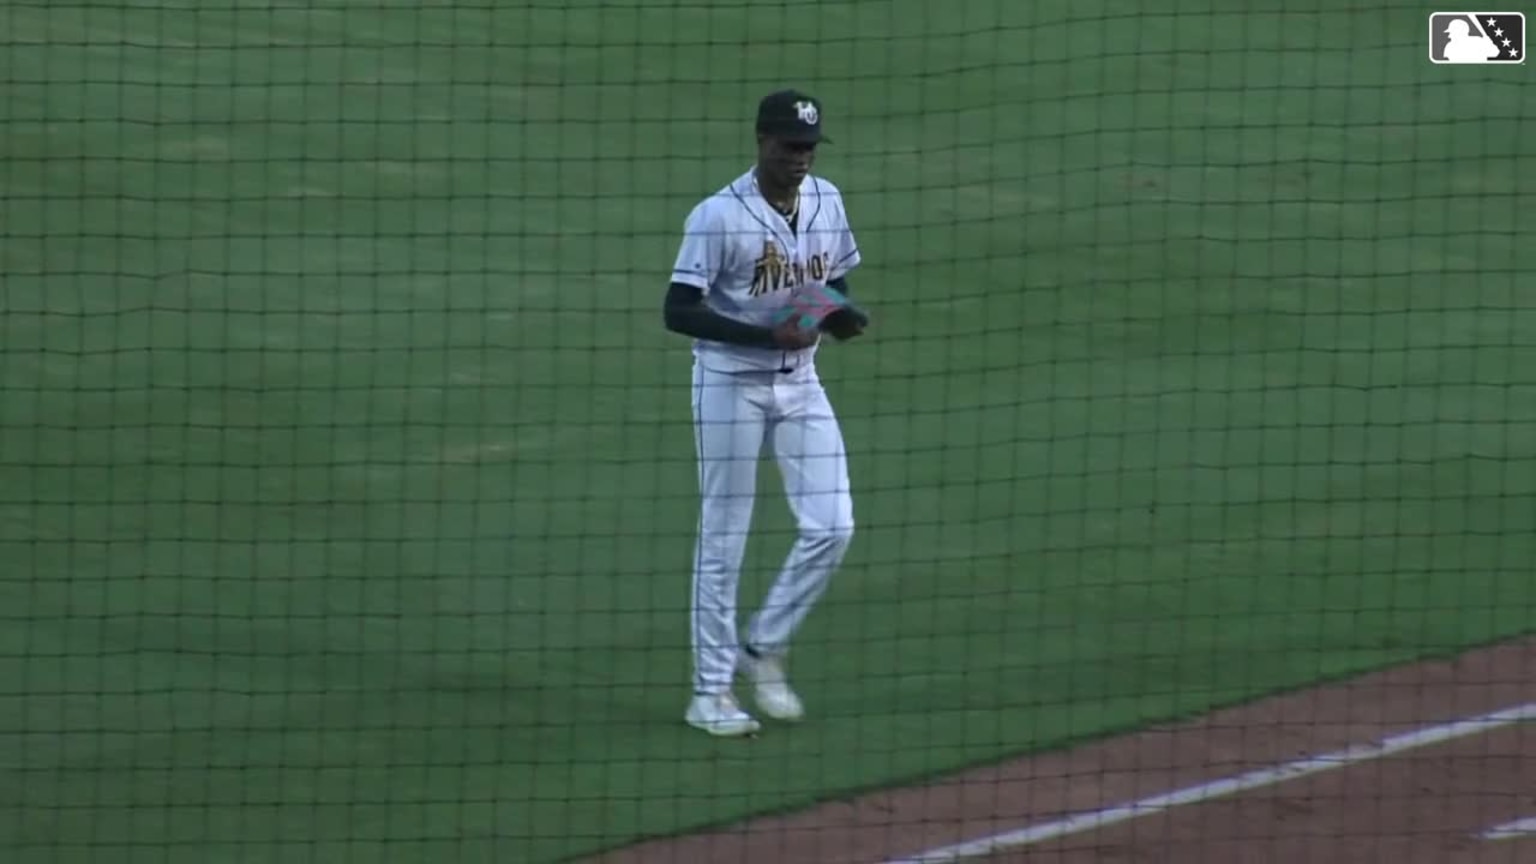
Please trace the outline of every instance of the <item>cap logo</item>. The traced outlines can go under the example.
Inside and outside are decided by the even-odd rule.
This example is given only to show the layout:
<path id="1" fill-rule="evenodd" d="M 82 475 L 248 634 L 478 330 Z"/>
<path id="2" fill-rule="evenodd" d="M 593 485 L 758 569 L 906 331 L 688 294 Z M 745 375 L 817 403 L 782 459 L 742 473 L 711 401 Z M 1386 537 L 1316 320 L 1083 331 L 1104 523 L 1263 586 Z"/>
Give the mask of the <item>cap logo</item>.
<path id="1" fill-rule="evenodd" d="M 805 100 L 795 101 L 794 106 L 798 119 L 802 122 L 808 125 L 816 125 L 819 118 L 819 113 L 814 103 Z"/>

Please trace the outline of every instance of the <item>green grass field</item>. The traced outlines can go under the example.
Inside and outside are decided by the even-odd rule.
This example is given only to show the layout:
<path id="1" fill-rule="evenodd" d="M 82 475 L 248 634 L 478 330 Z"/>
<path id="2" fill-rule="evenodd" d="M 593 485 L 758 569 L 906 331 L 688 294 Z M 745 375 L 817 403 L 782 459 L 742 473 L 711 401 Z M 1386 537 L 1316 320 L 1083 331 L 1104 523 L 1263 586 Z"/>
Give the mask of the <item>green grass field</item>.
<path id="1" fill-rule="evenodd" d="M 483 4 L 332 0 L 307 4 L 12 4 L 0 11 L 4 301 L 0 460 L 0 766 L 0 843 L 6 862 L 542 862 L 1095 734 L 1531 628 L 1536 616 L 1536 294 L 1532 294 L 1536 95 L 1527 68 L 1434 67 L 1424 58 L 1424 9 L 1365 3 L 833 0 L 816 3 Z M 853 283 L 877 318 L 871 337 L 821 354 L 851 447 L 861 529 L 845 572 L 803 635 L 795 667 L 815 722 L 722 746 L 686 729 L 688 563 L 695 515 L 686 344 L 661 330 L 659 304 L 687 208 L 750 164 L 750 112 L 760 94 L 787 83 L 822 96 L 832 137 L 818 168 L 844 188 L 867 262 Z M 747 600 L 787 549 L 789 522 L 768 473 Z"/>

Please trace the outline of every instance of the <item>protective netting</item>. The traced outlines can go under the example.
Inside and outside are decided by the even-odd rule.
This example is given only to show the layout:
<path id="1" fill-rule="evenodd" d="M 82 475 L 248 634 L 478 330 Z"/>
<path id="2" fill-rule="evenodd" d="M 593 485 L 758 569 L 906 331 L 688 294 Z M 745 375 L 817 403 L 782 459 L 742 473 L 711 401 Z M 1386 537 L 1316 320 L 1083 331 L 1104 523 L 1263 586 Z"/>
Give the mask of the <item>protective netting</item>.
<path id="1" fill-rule="evenodd" d="M 1533 94 L 1524 65 L 1434 65 L 1442 40 L 1424 8 L 1392 3 L 956 0 L 92 3 L 15 0 L 0 8 L 0 264 L 4 309 L 0 362 L 0 764 L 7 779 L 0 836 L 6 862 L 545 862 L 881 787 L 1528 631 L 1536 617 L 1536 294 L 1532 294 Z M 746 742 L 717 742 L 687 727 L 689 572 L 699 508 L 686 342 L 662 328 L 661 303 L 689 207 L 751 166 L 756 100 L 787 85 L 818 95 L 829 135 L 816 169 L 842 188 L 864 260 L 850 280 L 875 321 L 860 341 L 824 348 L 818 363 L 847 442 L 858 530 L 833 585 L 795 640 L 793 674 L 809 717 Z M 789 548 L 793 526 L 766 461 L 741 600 L 750 609 Z M 738 849 L 670 860 L 856 860 L 789 849 L 770 827 L 755 858 Z M 999 785 L 954 840 L 1020 826 Z M 894 809 L 878 859 L 940 842 L 901 832 L 936 816 Z"/>

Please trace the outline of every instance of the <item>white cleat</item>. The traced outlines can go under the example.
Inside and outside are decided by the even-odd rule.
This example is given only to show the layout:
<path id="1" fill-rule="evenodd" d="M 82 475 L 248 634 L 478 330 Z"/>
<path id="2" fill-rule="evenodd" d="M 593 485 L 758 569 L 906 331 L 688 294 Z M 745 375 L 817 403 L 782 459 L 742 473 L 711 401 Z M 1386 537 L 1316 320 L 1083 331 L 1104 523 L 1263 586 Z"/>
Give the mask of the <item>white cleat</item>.
<path id="1" fill-rule="evenodd" d="M 783 661 L 778 658 L 764 656 L 756 657 L 746 654 L 743 665 L 753 685 L 755 701 L 763 713 L 777 720 L 796 723 L 804 717 L 803 703 L 788 683 Z"/>
<path id="2" fill-rule="evenodd" d="M 701 694 L 695 696 L 685 714 L 685 720 L 690 725 L 717 737 L 739 737 L 753 734 L 760 730 L 760 723 L 740 708 L 733 695 L 729 693 Z"/>

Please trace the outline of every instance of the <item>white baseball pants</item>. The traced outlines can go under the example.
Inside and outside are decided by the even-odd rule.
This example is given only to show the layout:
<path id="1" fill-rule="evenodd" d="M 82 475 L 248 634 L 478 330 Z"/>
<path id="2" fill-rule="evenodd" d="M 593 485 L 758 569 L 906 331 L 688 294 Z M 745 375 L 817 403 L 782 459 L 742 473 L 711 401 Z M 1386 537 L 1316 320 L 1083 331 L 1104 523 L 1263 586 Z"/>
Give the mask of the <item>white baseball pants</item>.
<path id="1" fill-rule="evenodd" d="M 695 693 L 719 693 L 730 689 L 742 648 L 769 655 L 786 654 L 791 637 L 823 594 L 851 541 L 854 525 L 845 447 L 839 424 L 813 366 L 786 372 L 727 373 L 704 368 L 696 362 L 693 371 L 693 410 L 701 494 L 701 512 L 694 563 L 691 620 Z M 738 587 L 754 506 L 758 468 L 765 441 L 771 444 L 799 534 L 761 608 L 749 623 L 745 646 L 737 639 Z"/>

